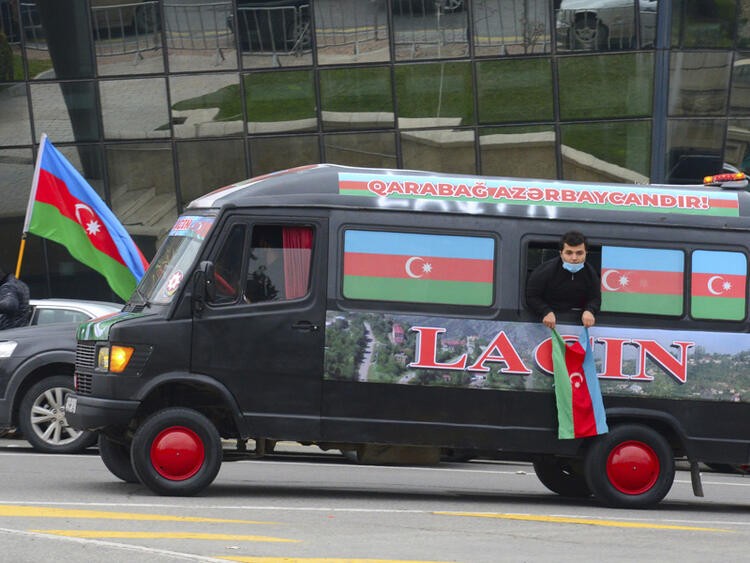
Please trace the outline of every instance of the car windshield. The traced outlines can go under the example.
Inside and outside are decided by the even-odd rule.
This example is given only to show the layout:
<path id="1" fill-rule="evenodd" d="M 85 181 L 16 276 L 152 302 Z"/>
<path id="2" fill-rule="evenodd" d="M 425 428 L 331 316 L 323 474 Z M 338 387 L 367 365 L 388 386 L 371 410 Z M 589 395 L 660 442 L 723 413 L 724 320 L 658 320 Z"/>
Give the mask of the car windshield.
<path id="1" fill-rule="evenodd" d="M 169 304 L 180 287 L 184 278 L 192 265 L 215 218 L 211 216 L 204 216 L 188 215 L 179 218 L 163 243 L 138 286 L 138 294 L 149 303 L 160 304 Z"/>

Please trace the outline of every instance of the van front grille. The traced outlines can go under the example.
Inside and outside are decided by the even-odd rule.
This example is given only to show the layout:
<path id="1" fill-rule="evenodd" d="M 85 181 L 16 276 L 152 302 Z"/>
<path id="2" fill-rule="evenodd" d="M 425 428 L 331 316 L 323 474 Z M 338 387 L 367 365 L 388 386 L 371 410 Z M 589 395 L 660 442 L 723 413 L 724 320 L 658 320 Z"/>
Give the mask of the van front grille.
<path id="1" fill-rule="evenodd" d="M 78 394 L 85 395 L 91 395 L 92 391 L 92 375 L 86 374 L 76 373 L 75 378 L 75 390 Z"/>
<path id="2" fill-rule="evenodd" d="M 76 351 L 76 372 L 80 373 L 82 371 L 93 371 L 96 366 L 96 347 L 94 343 L 84 342 L 79 342 Z"/>

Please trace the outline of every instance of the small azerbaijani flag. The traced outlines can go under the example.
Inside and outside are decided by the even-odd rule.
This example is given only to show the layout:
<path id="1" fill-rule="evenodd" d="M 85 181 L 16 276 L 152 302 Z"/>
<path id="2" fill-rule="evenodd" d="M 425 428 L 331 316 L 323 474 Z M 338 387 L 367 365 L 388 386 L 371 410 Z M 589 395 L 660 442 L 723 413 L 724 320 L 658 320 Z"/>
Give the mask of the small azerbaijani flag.
<path id="1" fill-rule="evenodd" d="M 602 246 L 601 277 L 602 311 L 637 313 L 647 313 L 661 315 L 680 315 L 683 311 L 684 254 L 678 250 L 624 247 Z"/>
<path id="2" fill-rule="evenodd" d="M 567 344 L 556 330 L 552 328 L 552 354 L 554 370 L 554 381 L 558 418 L 558 439 L 582 438 L 607 433 L 608 429 L 601 391 L 595 367 L 588 331 L 585 327 L 580 339 L 572 344 Z"/>
<path id="3" fill-rule="evenodd" d="M 744 254 L 737 252 L 715 251 L 708 251 L 700 250 L 692 253 L 691 296 L 691 315 L 695 318 L 725 320 L 741 320 L 745 317 L 747 262 Z"/>
<path id="4" fill-rule="evenodd" d="M 344 274 L 343 292 L 345 297 L 355 299 L 472 305 L 491 305 L 493 297 L 494 240 L 489 238 L 372 231 L 349 230 L 345 233 Z"/>
<path id="5" fill-rule="evenodd" d="M 124 300 L 128 299 L 143 275 L 148 264 L 128 233 L 114 214 L 82 176 L 51 143 L 44 134 L 41 140 L 23 231 L 58 242 L 67 248 L 72 256 L 104 276 L 115 293 Z"/>

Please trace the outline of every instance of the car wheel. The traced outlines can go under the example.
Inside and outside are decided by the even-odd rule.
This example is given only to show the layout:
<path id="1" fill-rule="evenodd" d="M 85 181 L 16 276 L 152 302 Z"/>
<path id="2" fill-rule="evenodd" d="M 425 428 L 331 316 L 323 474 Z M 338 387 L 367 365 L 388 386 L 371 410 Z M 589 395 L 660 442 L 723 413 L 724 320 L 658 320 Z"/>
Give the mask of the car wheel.
<path id="1" fill-rule="evenodd" d="M 24 437 L 36 450 L 47 453 L 77 453 L 93 445 L 96 441 L 96 434 L 90 432 L 77 430 L 69 426 L 65 417 L 65 399 L 68 394 L 73 392 L 73 376 L 58 375 L 46 378 L 32 386 L 25 394 L 20 404 L 19 411 L 19 427 Z"/>
<path id="2" fill-rule="evenodd" d="M 581 50 L 606 50 L 608 45 L 608 32 L 606 27 L 599 22 L 596 14 L 586 13 L 578 16 L 575 21 L 571 31 L 573 36 L 572 45 L 574 49 Z"/>
<path id="3" fill-rule="evenodd" d="M 588 486 L 595 497 L 610 506 L 625 508 L 646 508 L 654 506 L 664 498 L 671 488 L 675 474 L 675 468 L 673 451 L 664 437 L 649 427 L 633 424 L 627 424 L 613 428 L 610 432 L 595 439 L 586 454 L 584 472 Z"/>
<path id="4" fill-rule="evenodd" d="M 138 483 L 139 481 L 131 463 L 130 448 L 126 445 L 114 441 L 103 434 L 99 434 L 98 447 L 101 459 L 109 471 L 116 477 L 128 483 Z"/>
<path id="5" fill-rule="evenodd" d="M 158 411 L 146 419 L 134 435 L 131 447 L 131 462 L 136 475 L 141 482 L 154 492 L 161 495 L 178 496 L 190 496 L 198 493 L 212 483 L 218 473 L 222 459 L 222 447 L 219 434 L 215 426 L 207 417 L 195 410 L 178 407 L 173 407 Z"/>
<path id="6" fill-rule="evenodd" d="M 534 460 L 533 464 L 536 475 L 542 484 L 551 491 L 565 497 L 583 498 L 591 496 L 591 491 L 588 486 L 584 475 L 581 461 L 551 456 L 544 456 Z"/>

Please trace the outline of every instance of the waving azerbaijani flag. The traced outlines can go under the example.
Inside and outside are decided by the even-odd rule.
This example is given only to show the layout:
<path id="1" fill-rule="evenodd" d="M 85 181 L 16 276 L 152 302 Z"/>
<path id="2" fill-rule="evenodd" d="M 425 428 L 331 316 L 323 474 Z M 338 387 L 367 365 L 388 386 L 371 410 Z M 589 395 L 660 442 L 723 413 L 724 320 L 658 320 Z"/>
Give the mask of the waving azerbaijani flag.
<path id="1" fill-rule="evenodd" d="M 602 397 L 591 348 L 588 329 L 584 328 L 583 333 L 578 341 L 572 344 L 567 344 L 556 330 L 552 328 L 552 353 L 554 373 L 554 384 L 558 416 L 558 439 L 582 438 L 607 433 L 608 429 Z"/>
<path id="2" fill-rule="evenodd" d="M 345 233 L 344 248 L 344 279 L 343 292 L 346 298 L 357 299 L 469 305 L 491 305 L 493 297 L 494 257 L 494 242 L 491 238 L 376 231 L 349 230 Z"/>
<path id="3" fill-rule="evenodd" d="M 42 136 L 23 230 L 23 234 L 30 233 L 55 241 L 65 246 L 74 258 L 102 274 L 107 280 L 113 291 L 124 300 L 128 299 L 147 268 L 148 264 L 128 233 L 113 213 L 81 175 L 50 142 L 46 135 Z"/>

